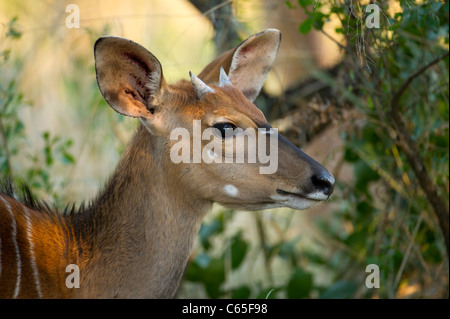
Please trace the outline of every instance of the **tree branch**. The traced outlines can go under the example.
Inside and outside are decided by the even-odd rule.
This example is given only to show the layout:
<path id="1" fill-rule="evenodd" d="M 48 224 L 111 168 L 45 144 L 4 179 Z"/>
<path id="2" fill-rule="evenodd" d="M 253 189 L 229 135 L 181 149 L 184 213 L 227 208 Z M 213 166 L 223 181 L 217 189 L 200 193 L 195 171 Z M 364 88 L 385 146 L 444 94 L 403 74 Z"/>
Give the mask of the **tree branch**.
<path id="1" fill-rule="evenodd" d="M 445 240 L 448 257 L 449 245 L 449 208 L 448 203 L 444 199 L 440 197 L 436 184 L 431 180 L 423 161 L 416 143 L 412 139 L 403 121 L 400 111 L 399 103 L 402 96 L 405 92 L 411 82 L 417 77 L 423 73 L 429 68 L 435 64 L 449 56 L 449 52 L 437 58 L 426 65 L 410 76 L 402 85 L 391 100 L 391 109 L 389 114 L 393 121 L 392 122 L 397 135 L 396 145 L 402 149 L 406 157 L 418 180 L 420 186 L 426 195 L 427 199 L 433 208 Z"/>
<path id="2" fill-rule="evenodd" d="M 417 77 L 429 68 L 435 64 L 449 56 L 449 52 L 447 52 L 447 53 L 437 58 L 426 65 L 413 74 L 407 79 L 396 93 L 392 99 L 391 104 L 392 109 L 391 112 L 398 112 L 400 98 L 408 87 L 411 82 Z"/>

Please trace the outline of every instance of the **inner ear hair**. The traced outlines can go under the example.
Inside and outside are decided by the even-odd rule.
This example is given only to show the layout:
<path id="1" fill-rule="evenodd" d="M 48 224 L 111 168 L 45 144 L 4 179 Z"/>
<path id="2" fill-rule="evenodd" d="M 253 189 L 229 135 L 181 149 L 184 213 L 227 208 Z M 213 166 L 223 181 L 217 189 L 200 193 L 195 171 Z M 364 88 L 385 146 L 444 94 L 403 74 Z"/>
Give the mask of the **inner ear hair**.
<path id="1" fill-rule="evenodd" d="M 94 47 L 96 74 L 97 72 L 97 81 L 101 92 L 107 102 L 113 109 L 122 114 L 133 117 L 147 117 L 154 113 L 153 100 L 160 92 L 163 81 L 162 68 L 157 58 L 142 46 L 130 40 L 118 37 L 101 37 L 96 43 Z"/>

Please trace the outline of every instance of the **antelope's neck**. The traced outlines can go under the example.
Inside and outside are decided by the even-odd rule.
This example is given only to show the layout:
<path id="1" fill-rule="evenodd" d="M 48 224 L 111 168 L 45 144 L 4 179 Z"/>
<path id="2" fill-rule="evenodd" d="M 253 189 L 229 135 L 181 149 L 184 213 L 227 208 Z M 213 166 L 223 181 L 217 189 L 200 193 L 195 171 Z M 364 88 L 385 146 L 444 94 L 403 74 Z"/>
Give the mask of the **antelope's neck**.
<path id="1" fill-rule="evenodd" d="M 79 229 L 83 229 L 80 234 L 80 245 L 82 253 L 80 259 L 80 297 L 108 297 L 129 298 L 138 297 L 161 298 L 170 298 L 175 294 L 181 280 L 195 237 L 198 232 L 201 221 L 211 204 L 200 200 L 187 193 L 179 183 L 179 179 L 162 158 L 166 152 L 161 150 L 158 140 L 152 136 L 141 126 L 127 149 L 105 189 L 81 220 L 85 225 L 77 225 Z M 83 290 L 83 280 L 87 282 Z"/>

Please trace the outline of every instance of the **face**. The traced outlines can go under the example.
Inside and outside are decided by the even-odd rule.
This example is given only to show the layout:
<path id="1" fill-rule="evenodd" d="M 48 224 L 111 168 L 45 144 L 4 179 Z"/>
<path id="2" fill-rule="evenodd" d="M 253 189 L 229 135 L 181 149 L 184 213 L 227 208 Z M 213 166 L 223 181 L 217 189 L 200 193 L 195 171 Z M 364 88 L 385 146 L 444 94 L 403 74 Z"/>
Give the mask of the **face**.
<path id="1" fill-rule="evenodd" d="M 192 193 L 202 194 L 203 199 L 213 201 L 234 209 L 256 210 L 275 207 L 290 207 L 296 209 L 304 209 L 329 198 L 333 189 L 334 179 L 323 167 L 305 154 L 282 136 L 268 124 L 262 112 L 242 94 L 242 92 L 231 85 L 223 86 L 211 86 L 211 91 L 198 98 L 193 91 L 180 93 L 175 90 L 170 91 L 187 96 L 195 96 L 189 104 L 170 107 L 171 112 L 166 112 L 163 120 L 171 129 L 159 137 L 165 139 L 166 153 L 174 155 L 171 159 L 171 171 L 177 171 L 181 181 L 186 189 L 192 189 Z M 180 128 L 188 134 L 172 133 Z M 172 97 L 175 102 L 181 99 Z M 189 155 L 182 157 L 184 151 Z"/>
<path id="2" fill-rule="evenodd" d="M 225 53 L 209 64 L 197 77 L 191 73 L 191 81 L 182 81 L 175 85 L 166 84 L 159 61 L 143 47 L 127 39 L 112 37 L 99 38 L 94 47 L 97 77 L 100 90 L 108 103 L 116 112 L 133 117 L 138 117 L 150 133 L 149 138 L 160 140 L 166 148 L 164 161 L 173 174 L 177 174 L 183 187 L 205 200 L 213 201 L 232 208 L 251 210 L 285 206 L 297 209 L 304 209 L 329 198 L 334 188 L 334 178 L 327 170 L 300 150 L 270 127 L 263 114 L 253 103 L 259 93 L 276 55 L 280 40 L 279 30 L 270 29 L 251 37 L 235 48 Z"/>

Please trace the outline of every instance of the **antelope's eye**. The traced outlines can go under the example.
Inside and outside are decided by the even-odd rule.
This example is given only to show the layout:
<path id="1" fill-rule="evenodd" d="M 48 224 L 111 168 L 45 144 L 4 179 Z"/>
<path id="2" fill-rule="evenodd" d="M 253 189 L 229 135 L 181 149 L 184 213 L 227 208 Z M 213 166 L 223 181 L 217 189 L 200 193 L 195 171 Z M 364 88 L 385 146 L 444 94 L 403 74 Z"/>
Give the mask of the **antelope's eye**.
<path id="1" fill-rule="evenodd" d="M 236 128 L 236 126 L 234 124 L 230 123 L 217 123 L 213 125 L 214 128 L 218 130 L 219 136 L 223 138 L 224 139 L 233 136 L 234 131 Z"/>

